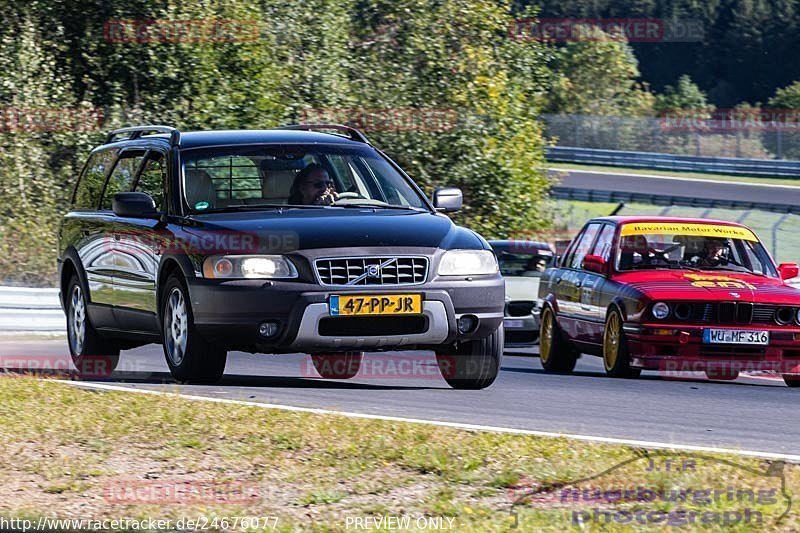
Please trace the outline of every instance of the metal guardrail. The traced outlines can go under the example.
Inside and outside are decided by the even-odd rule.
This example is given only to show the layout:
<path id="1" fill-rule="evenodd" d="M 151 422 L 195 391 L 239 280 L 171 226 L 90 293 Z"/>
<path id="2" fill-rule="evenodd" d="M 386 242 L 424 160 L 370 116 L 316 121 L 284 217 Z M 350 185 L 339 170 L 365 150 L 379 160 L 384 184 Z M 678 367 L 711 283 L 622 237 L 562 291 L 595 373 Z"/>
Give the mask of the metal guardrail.
<path id="1" fill-rule="evenodd" d="M 641 203 L 664 206 L 678 206 L 723 209 L 734 209 L 757 210 L 786 214 L 800 214 L 800 206 L 789 204 L 778 204 L 704 198 L 629 192 L 586 189 L 578 189 L 556 186 L 550 188 L 550 196 L 556 199 L 616 203 L 620 202 L 631 203 Z"/>
<path id="2" fill-rule="evenodd" d="M 0 332 L 12 332 L 61 333 L 65 332 L 66 324 L 65 316 L 61 308 L 58 295 L 58 289 L 52 288 L 43 289 L 16 287 L 0 287 Z"/>
<path id="3" fill-rule="evenodd" d="M 663 170 L 685 171 L 769 177 L 789 177 L 800 178 L 800 161 L 690 156 L 646 152 L 622 151 L 556 146 L 546 148 L 546 159 L 551 162 L 564 162 Z"/>

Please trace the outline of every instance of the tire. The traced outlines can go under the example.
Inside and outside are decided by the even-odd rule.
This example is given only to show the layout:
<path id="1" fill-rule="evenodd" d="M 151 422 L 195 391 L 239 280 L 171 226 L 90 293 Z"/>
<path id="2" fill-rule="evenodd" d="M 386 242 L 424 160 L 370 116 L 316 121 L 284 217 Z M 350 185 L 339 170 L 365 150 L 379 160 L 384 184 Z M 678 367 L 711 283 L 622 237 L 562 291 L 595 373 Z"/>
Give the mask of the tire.
<path id="1" fill-rule="evenodd" d="M 499 372 L 502 359 L 504 343 L 504 331 L 502 325 L 486 338 L 461 342 L 446 349 L 437 350 L 436 355 L 438 365 L 443 378 L 453 389 L 479 390 L 490 386 L 495 380 Z"/>
<path id="2" fill-rule="evenodd" d="M 317 372 L 322 378 L 329 379 L 350 379 L 356 376 L 360 369 L 364 354 L 364 352 L 344 352 L 346 353 L 328 354 L 311 354 L 312 361 Z"/>
<path id="3" fill-rule="evenodd" d="M 711 380 L 725 380 L 725 381 L 738 379 L 739 374 L 739 370 L 728 370 L 714 369 L 712 370 L 706 370 L 705 373 L 706 377 Z"/>
<path id="4" fill-rule="evenodd" d="M 172 375 L 178 382 L 203 383 L 217 383 L 223 375 L 227 357 L 227 352 L 224 348 L 208 342 L 200 336 L 193 322 L 193 315 L 186 285 L 179 275 L 173 274 L 168 279 L 164 288 L 161 318 L 164 354 Z"/>
<path id="5" fill-rule="evenodd" d="M 574 369 L 579 353 L 571 347 L 558 326 L 555 314 L 548 305 L 542 311 L 542 318 L 540 326 L 539 343 L 540 361 L 545 371 L 551 373 L 571 373 Z"/>
<path id="6" fill-rule="evenodd" d="M 623 322 L 620 312 L 615 308 L 608 313 L 604 327 L 603 342 L 603 361 L 605 370 L 608 376 L 619 378 L 633 378 L 638 377 L 642 370 L 630 367 L 630 356 L 626 337 L 622 328 Z"/>
<path id="7" fill-rule="evenodd" d="M 792 374 L 783 374 L 782 377 L 786 385 L 791 388 L 800 387 L 800 375 Z"/>
<path id="8" fill-rule="evenodd" d="M 101 337 L 92 325 L 87 312 L 87 302 L 85 289 L 78 279 L 77 275 L 73 274 L 68 283 L 66 288 L 64 304 L 67 321 L 67 338 L 72 361 L 81 377 L 108 377 L 118 366 L 120 350 L 119 346 Z"/>

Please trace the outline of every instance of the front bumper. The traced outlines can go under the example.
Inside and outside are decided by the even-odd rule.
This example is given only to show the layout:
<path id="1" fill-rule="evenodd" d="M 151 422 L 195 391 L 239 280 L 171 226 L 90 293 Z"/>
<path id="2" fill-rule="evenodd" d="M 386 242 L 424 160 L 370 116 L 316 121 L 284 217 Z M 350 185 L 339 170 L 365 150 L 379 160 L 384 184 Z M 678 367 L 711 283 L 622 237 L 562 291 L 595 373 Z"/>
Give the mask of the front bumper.
<path id="1" fill-rule="evenodd" d="M 632 366 L 644 369 L 671 372 L 714 371 L 720 370 L 743 371 L 771 371 L 789 374 L 800 374 L 800 328 L 777 327 L 750 325 L 737 327 L 732 325 L 696 326 L 651 324 L 625 324 L 625 328 Z M 711 327 L 718 329 L 736 329 L 769 331 L 770 337 L 768 345 L 708 344 L 703 342 L 703 330 Z M 672 330 L 672 334 L 667 334 L 667 330 Z"/>
<path id="2" fill-rule="evenodd" d="M 536 310 L 537 315 L 522 316 L 524 317 L 514 316 L 504 316 L 504 322 L 505 342 L 506 346 L 527 346 L 535 344 L 539 339 L 540 320 L 538 314 L 538 310 Z"/>
<path id="3" fill-rule="evenodd" d="M 504 286 L 502 278 L 498 275 L 454 280 L 439 279 L 420 285 L 398 286 L 324 287 L 313 283 L 257 280 L 241 280 L 223 281 L 198 278 L 188 279 L 188 285 L 195 324 L 201 335 L 209 341 L 221 343 L 231 349 L 262 353 L 324 352 L 371 349 L 376 350 L 395 348 L 414 349 L 430 349 L 461 340 L 486 337 L 500 326 L 503 320 Z M 371 317 L 359 321 L 343 317 L 331 317 L 328 310 L 328 296 L 354 293 L 373 294 L 397 294 L 420 293 L 423 298 L 423 314 L 412 319 L 399 317 Z M 478 318 L 477 328 L 466 334 L 459 333 L 456 320 L 465 315 L 473 315 Z M 268 321 L 278 323 L 278 333 L 267 339 L 259 334 L 259 325 Z"/>

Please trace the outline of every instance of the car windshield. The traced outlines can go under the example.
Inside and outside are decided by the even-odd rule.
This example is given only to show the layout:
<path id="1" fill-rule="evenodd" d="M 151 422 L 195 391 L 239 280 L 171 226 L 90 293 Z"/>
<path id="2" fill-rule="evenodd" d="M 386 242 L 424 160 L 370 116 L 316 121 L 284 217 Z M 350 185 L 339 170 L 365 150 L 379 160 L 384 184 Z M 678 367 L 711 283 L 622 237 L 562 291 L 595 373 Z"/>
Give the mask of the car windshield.
<path id="1" fill-rule="evenodd" d="M 713 224 L 683 223 L 642 223 L 623 225 L 616 257 L 616 268 L 620 271 L 673 268 L 686 268 L 706 270 L 729 270 L 778 277 L 774 264 L 766 251 L 752 231 L 744 227 Z"/>
<path id="2" fill-rule="evenodd" d="M 528 252 L 518 252 L 513 250 L 497 250 L 496 248 L 495 252 L 497 256 L 501 274 L 506 277 L 541 277 L 543 272 L 551 266 L 554 258 L 552 252 L 545 250 L 539 250 Z"/>
<path id="3" fill-rule="evenodd" d="M 182 160 L 184 198 L 191 212 L 204 213 L 216 211 L 268 207 L 297 206 L 322 208 L 327 207 L 370 207 L 374 208 L 429 209 L 420 193 L 380 154 L 367 147 L 347 147 L 316 144 L 312 145 L 252 146 L 220 147 L 183 151 Z"/>

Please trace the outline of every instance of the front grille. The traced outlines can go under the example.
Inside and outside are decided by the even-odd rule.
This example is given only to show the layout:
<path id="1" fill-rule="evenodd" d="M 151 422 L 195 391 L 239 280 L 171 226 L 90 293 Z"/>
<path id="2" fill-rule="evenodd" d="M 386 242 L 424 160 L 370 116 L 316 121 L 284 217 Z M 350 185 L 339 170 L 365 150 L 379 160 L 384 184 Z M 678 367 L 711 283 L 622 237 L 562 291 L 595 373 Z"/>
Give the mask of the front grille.
<path id="1" fill-rule="evenodd" d="M 678 305 L 691 305 L 691 311 L 688 320 L 692 322 L 730 324 L 776 324 L 776 313 L 781 306 L 762 304 L 755 304 L 747 302 L 721 302 L 717 303 L 707 303 L 673 304 L 674 308 Z M 784 306 L 792 310 L 792 314 L 796 312 L 796 308 L 791 308 Z"/>
<path id="2" fill-rule="evenodd" d="M 408 285 L 423 283 L 426 279 L 428 266 L 428 260 L 424 257 L 392 257 L 361 257 L 317 259 L 314 264 L 321 284 L 325 285 L 336 286 L 350 285 L 355 286 Z"/>
<path id="3" fill-rule="evenodd" d="M 755 305 L 753 311 L 753 323 L 773 323 L 776 309 L 774 306 L 762 305 Z"/>
<path id="4" fill-rule="evenodd" d="M 535 306 L 535 302 L 527 301 L 513 301 L 506 304 L 506 316 L 515 317 L 521 317 L 528 316 L 532 314 Z"/>

